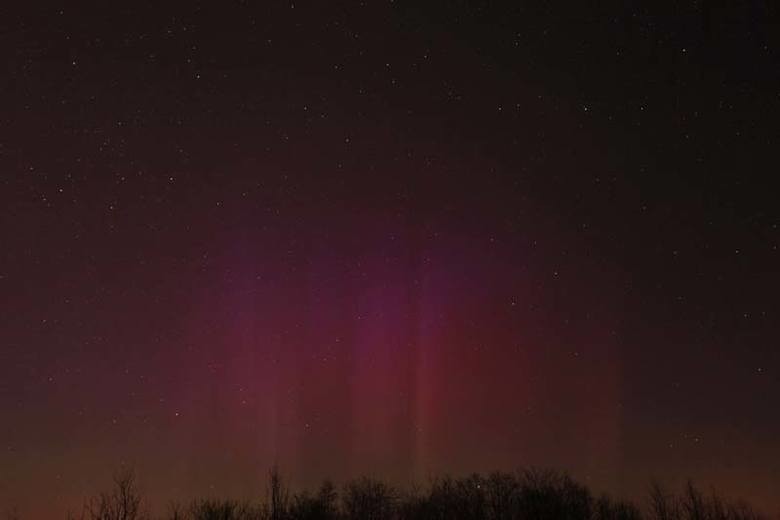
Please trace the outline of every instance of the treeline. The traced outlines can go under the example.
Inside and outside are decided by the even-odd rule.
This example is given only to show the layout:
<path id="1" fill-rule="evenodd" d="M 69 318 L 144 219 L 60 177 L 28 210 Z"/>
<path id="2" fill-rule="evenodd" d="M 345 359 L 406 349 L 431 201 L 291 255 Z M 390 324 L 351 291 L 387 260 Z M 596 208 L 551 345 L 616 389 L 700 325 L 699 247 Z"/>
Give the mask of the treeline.
<path id="1" fill-rule="evenodd" d="M 563 473 L 531 469 L 512 473 L 496 472 L 486 476 L 475 474 L 461 478 L 446 477 L 435 479 L 427 487 L 403 491 L 379 480 L 363 478 L 352 481 L 339 488 L 326 481 L 317 490 L 294 493 L 288 489 L 277 470 L 270 471 L 266 499 L 254 503 L 215 499 L 197 500 L 188 504 L 172 504 L 162 519 L 171 520 L 506 520 L 514 519 L 523 520 L 751 520 L 764 518 L 744 502 L 728 500 L 715 493 L 705 493 L 690 483 L 676 493 L 668 492 L 658 485 L 652 485 L 646 499 L 638 504 L 603 496 L 596 496 L 586 487 Z M 149 520 L 153 517 L 148 513 L 132 472 L 125 471 L 115 476 L 113 490 L 89 499 L 80 515 L 70 515 L 71 520 Z"/>

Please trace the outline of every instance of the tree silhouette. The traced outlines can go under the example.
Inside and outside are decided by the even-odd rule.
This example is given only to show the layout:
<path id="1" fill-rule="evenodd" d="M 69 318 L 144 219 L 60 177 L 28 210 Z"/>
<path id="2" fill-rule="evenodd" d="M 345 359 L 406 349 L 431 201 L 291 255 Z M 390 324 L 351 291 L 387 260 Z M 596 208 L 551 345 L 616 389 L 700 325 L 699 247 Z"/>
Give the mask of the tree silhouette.
<path id="1" fill-rule="evenodd" d="M 386 520 L 392 518 L 397 497 L 396 491 L 384 482 L 366 477 L 351 481 L 345 487 L 343 495 L 344 518 L 351 520 Z"/>
<path id="2" fill-rule="evenodd" d="M 591 491 L 565 473 L 532 468 L 511 473 L 495 472 L 488 475 L 473 474 L 457 478 L 446 476 L 432 479 L 428 485 L 403 492 L 383 481 L 365 477 L 347 482 L 339 493 L 333 483 L 326 481 L 315 491 L 302 490 L 292 495 L 275 465 L 270 471 L 265 501 L 249 502 L 210 499 L 193 501 L 189 506 L 172 504 L 164 518 L 174 520 L 559 520 L 758 520 L 763 517 L 744 502 L 728 500 L 714 491 L 707 495 L 689 481 L 678 494 L 667 491 L 655 482 L 650 486 L 645 507 L 641 509 L 632 503 L 614 499 L 605 495 L 595 498 Z M 151 518 L 145 511 L 134 473 L 129 469 L 115 474 L 113 489 L 88 500 L 80 520 L 146 520 Z"/>
<path id="3" fill-rule="evenodd" d="M 270 516 L 271 520 L 282 520 L 286 518 L 289 506 L 289 492 L 285 487 L 277 465 L 272 467 L 269 474 L 270 508 Z"/>
<path id="4" fill-rule="evenodd" d="M 145 520 L 148 516 L 142 509 L 142 499 L 137 486 L 134 472 L 130 469 L 124 469 L 117 472 L 113 477 L 114 487 L 110 492 L 104 492 L 88 501 L 85 507 L 86 518 L 90 520 Z"/>
<path id="5" fill-rule="evenodd" d="M 653 482 L 650 487 L 649 494 L 649 508 L 648 515 L 651 520 L 672 520 L 679 517 L 679 509 L 678 504 L 674 497 L 666 492 L 658 482 Z"/>
<path id="6" fill-rule="evenodd" d="M 290 517 L 295 519 L 318 520 L 332 520 L 337 519 L 339 514 L 338 503 L 338 494 L 333 484 L 329 481 L 325 481 L 315 495 L 311 495 L 306 491 L 296 494 L 293 499 L 289 514 Z"/>

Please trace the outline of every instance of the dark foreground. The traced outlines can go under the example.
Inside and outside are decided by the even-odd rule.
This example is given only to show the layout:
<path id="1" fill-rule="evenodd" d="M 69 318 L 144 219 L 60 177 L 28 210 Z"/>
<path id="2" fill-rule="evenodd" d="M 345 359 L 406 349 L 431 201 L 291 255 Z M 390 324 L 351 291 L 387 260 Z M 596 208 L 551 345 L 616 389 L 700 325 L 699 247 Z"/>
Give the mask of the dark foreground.
<path id="1" fill-rule="evenodd" d="M 507 520 L 511 519 L 620 520 L 646 519 L 659 520 L 737 520 L 765 518 L 744 502 L 728 500 L 717 494 L 703 492 L 690 483 L 684 489 L 672 492 L 652 484 L 645 500 L 635 503 L 618 500 L 605 496 L 595 496 L 588 488 L 562 473 L 537 470 L 523 470 L 516 473 L 495 473 L 485 476 L 475 474 L 464 478 L 438 478 L 425 487 L 410 491 L 401 491 L 381 481 L 365 478 L 353 481 L 339 488 L 326 481 L 317 491 L 293 493 L 288 490 L 278 472 L 274 470 L 270 474 L 264 500 L 252 503 L 223 500 L 197 500 L 188 504 L 171 504 L 162 519 L 213 520 L 418 520 L 426 519 L 447 520 Z M 96 520 L 144 520 L 153 518 L 137 488 L 134 475 L 125 471 L 115 476 L 113 489 L 88 500 L 80 513 L 70 515 L 71 519 Z"/>

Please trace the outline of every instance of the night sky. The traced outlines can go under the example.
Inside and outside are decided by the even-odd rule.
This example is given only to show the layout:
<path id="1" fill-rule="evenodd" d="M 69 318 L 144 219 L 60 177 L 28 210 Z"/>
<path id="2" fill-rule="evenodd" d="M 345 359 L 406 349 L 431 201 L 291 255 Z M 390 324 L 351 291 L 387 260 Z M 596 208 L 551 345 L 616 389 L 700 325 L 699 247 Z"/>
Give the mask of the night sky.
<path id="1" fill-rule="evenodd" d="M 779 193 L 773 182 L 780 169 L 780 33 L 775 3 L 760 0 L 663 2 L 609 0 L 597 3 L 485 2 L 146 2 L 0 7 L 0 507 L 17 507 L 26 518 L 61 516 L 107 484 L 114 469 L 132 465 L 154 507 L 196 496 L 248 497 L 262 494 L 268 469 L 275 462 L 297 487 L 366 473 L 402 484 L 444 472 L 486 471 L 532 465 L 565 469 L 593 488 L 633 499 L 655 478 L 676 486 L 689 477 L 772 511 L 780 510 L 780 344 Z"/>

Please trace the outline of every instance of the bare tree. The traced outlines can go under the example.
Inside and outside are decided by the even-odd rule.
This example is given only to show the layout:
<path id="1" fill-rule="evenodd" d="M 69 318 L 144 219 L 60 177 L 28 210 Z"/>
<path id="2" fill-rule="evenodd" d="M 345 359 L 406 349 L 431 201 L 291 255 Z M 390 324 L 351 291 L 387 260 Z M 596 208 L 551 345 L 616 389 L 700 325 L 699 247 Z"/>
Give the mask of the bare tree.
<path id="1" fill-rule="evenodd" d="M 142 509 L 142 499 L 137 486 L 134 472 L 129 469 L 124 469 L 113 475 L 114 487 L 111 492 L 103 493 L 89 501 L 85 508 L 86 517 L 90 520 L 142 520 L 148 517 Z"/>
<path id="2" fill-rule="evenodd" d="M 365 477 L 346 484 L 343 495 L 343 501 L 345 517 L 351 520 L 384 520 L 392 517 L 397 501 L 397 493 L 393 488 L 380 481 Z"/>
<path id="3" fill-rule="evenodd" d="M 222 500 L 208 499 L 194 502 L 191 506 L 188 514 L 186 518 L 193 520 L 258 520 L 264 517 L 263 512 L 259 507 L 254 507 L 249 503 L 230 500 Z"/>
<path id="4" fill-rule="evenodd" d="M 732 500 L 716 492 L 703 493 L 690 482 L 678 492 L 669 492 L 658 483 L 651 484 L 644 514 L 632 503 L 604 495 L 596 498 L 587 487 L 577 482 L 565 473 L 531 468 L 513 473 L 472 474 L 458 478 L 446 477 L 435 479 L 426 487 L 403 492 L 383 481 L 364 477 L 347 483 L 340 494 L 332 483 L 326 481 L 319 489 L 292 493 L 275 465 L 270 471 L 266 499 L 260 503 L 213 499 L 197 500 L 184 507 L 172 504 L 165 518 L 172 520 L 513 520 L 517 519 L 528 520 L 760 520 L 764 517 L 744 502 Z M 115 475 L 112 489 L 93 498 L 86 504 L 79 520 L 149 520 L 133 472 L 125 469 Z M 6 516 L 10 520 L 17 520 L 18 514 L 11 512 Z"/>
<path id="5" fill-rule="evenodd" d="M 185 520 L 188 516 L 186 512 L 184 507 L 178 502 L 171 502 L 168 507 L 168 514 L 167 518 L 170 520 Z"/>
<path id="6" fill-rule="evenodd" d="M 270 514 L 271 520 L 281 520 L 285 518 L 289 509 L 289 492 L 285 487 L 281 476 L 278 467 L 274 466 L 269 472 Z"/>
<path id="7" fill-rule="evenodd" d="M 338 516 L 338 494 L 333 484 L 329 481 L 325 481 L 320 487 L 319 491 L 315 494 L 310 494 L 307 490 L 297 494 L 293 497 L 291 506 L 288 512 L 288 517 L 292 519 L 311 520 L 335 520 Z"/>
<path id="8" fill-rule="evenodd" d="M 679 508 L 676 498 L 672 495 L 666 492 L 658 482 L 653 482 L 650 487 L 649 498 L 650 505 L 649 507 L 651 518 L 655 520 L 673 520 L 679 517 Z"/>
<path id="9" fill-rule="evenodd" d="M 704 497 L 699 489 L 696 488 L 692 481 L 689 480 L 686 485 L 682 500 L 682 508 L 685 513 L 688 520 L 706 520 L 708 516 L 707 513 L 707 505 Z"/>

